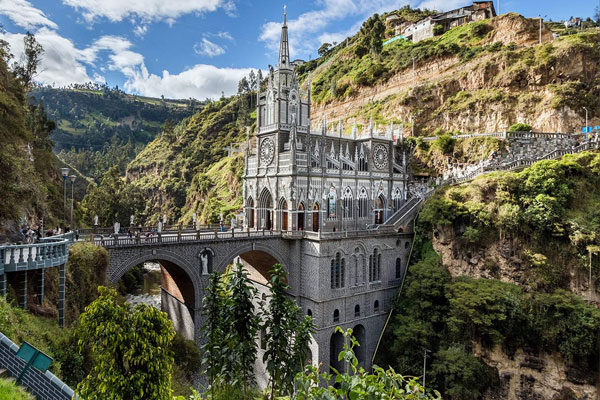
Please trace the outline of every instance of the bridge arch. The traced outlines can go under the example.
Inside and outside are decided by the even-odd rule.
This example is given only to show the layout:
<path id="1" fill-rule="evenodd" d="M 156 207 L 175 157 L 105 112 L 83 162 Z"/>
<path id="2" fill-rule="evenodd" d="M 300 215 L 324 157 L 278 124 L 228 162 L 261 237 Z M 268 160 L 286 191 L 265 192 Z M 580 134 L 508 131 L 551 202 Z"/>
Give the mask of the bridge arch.
<path id="1" fill-rule="evenodd" d="M 138 254 L 128 257 L 127 260 L 114 268 L 109 268 L 109 280 L 114 283 L 118 282 L 126 272 L 130 270 L 136 266 L 148 261 L 162 261 L 170 263 L 184 272 L 191 281 L 193 288 L 193 293 L 194 297 L 193 304 L 194 309 L 201 308 L 203 284 L 198 274 L 198 268 L 193 266 L 190 261 L 171 251 L 162 249 L 155 249 L 141 254 Z"/>
<path id="2" fill-rule="evenodd" d="M 249 261 L 243 256 L 246 255 L 250 258 L 254 258 L 258 265 L 249 262 L 259 273 L 267 278 L 268 272 L 275 263 L 279 263 L 283 265 L 285 270 L 289 273 L 289 267 L 285 261 L 287 258 L 279 250 L 272 246 L 258 242 L 246 242 L 235 247 L 224 256 L 219 258 L 219 259 L 215 264 L 215 271 L 223 272 L 226 266 L 233 262 L 233 261 L 237 256 L 241 256 L 245 261 Z"/>

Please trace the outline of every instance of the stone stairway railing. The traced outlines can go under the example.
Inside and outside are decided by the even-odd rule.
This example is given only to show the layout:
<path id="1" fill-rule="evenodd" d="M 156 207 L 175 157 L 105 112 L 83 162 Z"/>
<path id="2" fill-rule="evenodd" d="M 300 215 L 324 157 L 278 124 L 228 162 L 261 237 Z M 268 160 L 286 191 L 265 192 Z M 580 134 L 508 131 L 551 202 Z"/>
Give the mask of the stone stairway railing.
<path id="1" fill-rule="evenodd" d="M 589 150 L 600 149 L 600 141 L 584 143 L 570 149 L 557 149 L 538 158 L 519 159 L 506 164 L 486 167 L 481 166 L 467 174 L 459 177 L 452 177 L 444 181 L 421 196 L 415 196 L 410 199 L 399 209 L 386 220 L 383 224 L 378 226 L 377 229 L 384 229 L 391 226 L 397 229 L 405 224 L 415 217 L 420 208 L 424 203 L 426 199 L 430 197 L 438 187 L 463 183 L 471 180 L 486 173 L 498 171 L 511 171 L 527 167 L 539 161 L 556 159 L 568 154 L 574 154 Z"/>
<path id="2" fill-rule="evenodd" d="M 512 139 L 521 138 L 525 139 L 538 138 L 550 139 L 565 138 L 569 138 L 584 135 L 586 135 L 581 133 L 570 134 L 562 133 L 531 132 L 495 132 L 493 133 L 480 133 L 468 134 L 452 135 L 452 138 L 457 139 L 463 139 L 483 137 L 495 137 L 500 138 L 507 139 L 514 138 Z M 430 136 L 428 137 L 423 137 L 423 141 L 435 141 L 439 136 Z"/>

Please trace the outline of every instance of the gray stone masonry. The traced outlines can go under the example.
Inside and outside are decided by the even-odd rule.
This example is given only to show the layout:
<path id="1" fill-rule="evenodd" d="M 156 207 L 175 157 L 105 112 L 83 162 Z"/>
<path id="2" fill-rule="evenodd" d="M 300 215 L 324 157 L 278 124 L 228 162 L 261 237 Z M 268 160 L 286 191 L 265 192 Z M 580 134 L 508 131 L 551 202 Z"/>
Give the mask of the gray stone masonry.
<path id="1" fill-rule="evenodd" d="M 49 371 L 42 373 L 38 370 L 31 367 L 22 380 L 21 384 L 39 400 L 69 400 L 73 398 L 74 392 L 71 388 Z M 0 367 L 5 368 L 12 377 L 17 378 L 25 366 L 25 362 L 16 356 L 19 347 L 8 338 L 4 334 L 0 333 Z"/>

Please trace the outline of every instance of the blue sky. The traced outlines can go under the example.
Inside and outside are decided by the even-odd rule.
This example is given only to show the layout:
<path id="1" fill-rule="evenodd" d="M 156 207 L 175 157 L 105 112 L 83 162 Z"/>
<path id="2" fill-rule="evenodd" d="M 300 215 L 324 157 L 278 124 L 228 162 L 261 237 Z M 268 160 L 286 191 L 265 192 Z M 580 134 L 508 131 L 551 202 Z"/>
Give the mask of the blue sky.
<path id="1" fill-rule="evenodd" d="M 28 30 L 35 33 L 45 49 L 42 70 L 36 78 L 42 83 L 57 86 L 94 81 L 116 85 L 128 92 L 143 95 L 202 99 L 235 92 L 238 80 L 252 69 L 263 68 L 276 62 L 283 4 L 287 4 L 292 58 L 310 59 L 316 57 L 316 50 L 323 41 L 339 41 L 357 31 L 364 20 L 373 13 L 394 10 L 404 5 L 441 10 L 451 9 L 471 3 L 462 0 L 289 0 L 282 2 L 267 0 L 255 1 L 245 0 L 0 0 L 0 24 L 5 30 L 0 37 L 9 42 L 16 59 L 22 54 L 22 36 Z M 512 11 L 531 17 L 545 15 L 554 20 L 567 19 L 571 16 L 591 17 L 598 3 L 594 0 L 500 0 L 501 13 Z"/>

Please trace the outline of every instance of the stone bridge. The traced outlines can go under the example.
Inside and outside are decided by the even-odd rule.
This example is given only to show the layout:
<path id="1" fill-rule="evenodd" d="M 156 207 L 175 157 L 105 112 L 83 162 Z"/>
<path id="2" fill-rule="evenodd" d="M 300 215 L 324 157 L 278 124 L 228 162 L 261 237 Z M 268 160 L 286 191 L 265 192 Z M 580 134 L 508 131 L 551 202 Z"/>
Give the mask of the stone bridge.
<path id="1" fill-rule="evenodd" d="M 275 263 L 281 263 L 286 268 L 291 289 L 290 295 L 296 296 L 299 283 L 298 267 L 294 262 L 299 259 L 300 242 L 297 235 L 266 231 L 234 231 L 225 232 L 164 232 L 148 237 L 138 235 L 131 237 L 124 235 L 109 238 L 95 237 L 94 241 L 108 250 L 110 257 L 108 276 L 111 282 L 117 283 L 125 273 L 134 267 L 148 261 L 158 262 L 162 267 L 163 300 L 167 301 L 168 312 L 179 331 L 189 338 L 199 338 L 198 331 L 200 326 L 202 302 L 210 273 L 214 271 L 221 273 L 238 257 L 253 267 L 262 277 L 267 277 L 269 271 Z"/>

